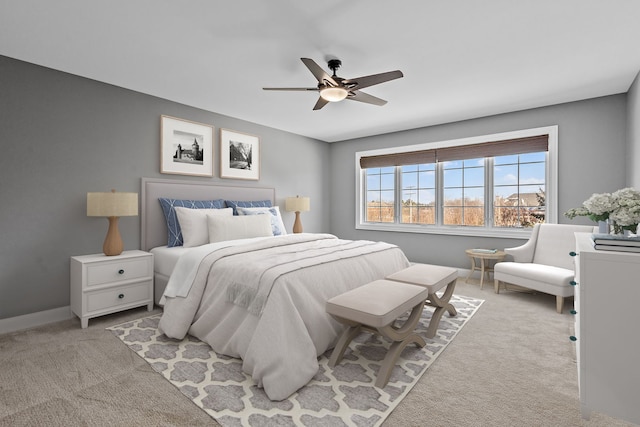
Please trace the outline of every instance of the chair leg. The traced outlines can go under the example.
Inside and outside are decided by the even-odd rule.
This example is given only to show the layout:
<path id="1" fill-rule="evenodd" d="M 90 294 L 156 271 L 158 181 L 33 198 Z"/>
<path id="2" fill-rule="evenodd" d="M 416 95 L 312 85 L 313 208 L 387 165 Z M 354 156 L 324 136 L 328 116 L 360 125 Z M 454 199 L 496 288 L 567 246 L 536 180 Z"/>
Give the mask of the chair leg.
<path id="1" fill-rule="evenodd" d="M 556 308 L 558 313 L 562 315 L 564 303 L 564 297 L 560 296 L 556 296 Z"/>
<path id="2" fill-rule="evenodd" d="M 498 279 L 494 279 L 494 290 L 496 294 L 499 294 L 499 290 L 500 282 Z"/>

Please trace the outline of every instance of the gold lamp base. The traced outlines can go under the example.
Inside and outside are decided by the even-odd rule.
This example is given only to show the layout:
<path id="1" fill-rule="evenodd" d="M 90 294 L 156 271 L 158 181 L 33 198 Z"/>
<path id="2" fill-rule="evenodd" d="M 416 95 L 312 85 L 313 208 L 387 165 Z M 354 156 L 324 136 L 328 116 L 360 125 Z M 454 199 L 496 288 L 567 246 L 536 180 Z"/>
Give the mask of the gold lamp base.
<path id="1" fill-rule="evenodd" d="M 118 227 L 118 223 L 119 217 L 112 216 L 108 217 L 109 225 L 108 231 L 103 245 L 103 251 L 105 255 L 110 256 L 115 256 L 120 255 L 123 251 L 123 242 L 120 235 Z"/>

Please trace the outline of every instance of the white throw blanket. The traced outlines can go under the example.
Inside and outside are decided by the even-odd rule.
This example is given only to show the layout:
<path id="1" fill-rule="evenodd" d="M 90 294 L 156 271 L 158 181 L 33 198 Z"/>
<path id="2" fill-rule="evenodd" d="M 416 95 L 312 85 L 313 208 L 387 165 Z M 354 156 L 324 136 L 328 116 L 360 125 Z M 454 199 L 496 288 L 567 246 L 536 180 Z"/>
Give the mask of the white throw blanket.
<path id="1" fill-rule="evenodd" d="M 265 304 L 275 282 L 282 275 L 313 266 L 358 256 L 363 254 L 386 250 L 391 246 L 382 245 L 368 241 L 346 241 L 320 240 L 311 245 L 307 245 L 303 248 L 299 248 L 299 245 L 292 245 L 291 249 L 285 247 L 283 251 L 266 254 L 252 261 L 251 268 L 246 268 L 246 262 L 241 259 L 236 259 L 236 263 L 231 263 L 229 270 L 235 273 L 227 292 L 228 300 L 239 306 L 247 308 L 249 312 L 255 315 L 261 315 Z"/>
<path id="2" fill-rule="evenodd" d="M 204 257 L 216 250 L 240 245 L 244 245 L 261 240 L 268 239 L 270 237 L 258 237 L 258 238 L 234 240 L 207 244 L 198 247 L 190 248 L 190 250 L 179 258 L 170 277 L 160 302 L 163 306 L 165 302 L 165 297 L 186 297 L 190 290 L 196 275 L 198 268 Z"/>
<path id="3" fill-rule="evenodd" d="M 188 333 L 208 343 L 216 352 L 243 359 L 243 369 L 261 386 L 272 401 L 284 399 L 304 385 L 317 373 L 318 365 L 317 357 L 333 346 L 343 326 L 326 314 L 325 303 L 331 297 L 408 267 L 409 263 L 400 249 L 393 245 L 381 242 L 357 241 L 346 241 L 327 234 L 298 234 L 275 237 L 232 247 L 226 247 L 202 257 L 202 261 L 195 267 L 194 279 L 186 296 L 167 297 L 159 327 L 167 336 L 180 339 Z"/>

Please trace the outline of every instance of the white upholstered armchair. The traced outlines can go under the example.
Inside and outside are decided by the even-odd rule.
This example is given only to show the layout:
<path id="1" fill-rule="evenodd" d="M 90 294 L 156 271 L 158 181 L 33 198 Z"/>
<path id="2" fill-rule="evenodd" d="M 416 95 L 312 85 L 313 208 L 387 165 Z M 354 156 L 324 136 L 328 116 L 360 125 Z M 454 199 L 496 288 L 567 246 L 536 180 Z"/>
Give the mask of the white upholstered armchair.
<path id="1" fill-rule="evenodd" d="M 558 313 L 562 313 L 565 297 L 574 296 L 574 287 L 570 283 L 574 277 L 574 262 L 569 252 L 575 251 L 575 232 L 594 232 L 594 227 L 588 226 L 561 224 L 535 224 L 530 239 L 522 246 L 511 248 L 506 248 L 505 252 L 513 257 L 513 262 L 500 262 L 496 264 L 494 270 L 495 292 L 499 293 L 500 282 L 508 283 L 556 296 L 556 309 Z"/>

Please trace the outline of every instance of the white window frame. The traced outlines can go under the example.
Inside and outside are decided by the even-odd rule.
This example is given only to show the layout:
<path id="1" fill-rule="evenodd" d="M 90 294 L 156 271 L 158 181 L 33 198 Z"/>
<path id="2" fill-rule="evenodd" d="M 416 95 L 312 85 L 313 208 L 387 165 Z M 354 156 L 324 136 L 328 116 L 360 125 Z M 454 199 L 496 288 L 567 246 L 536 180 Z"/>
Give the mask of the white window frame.
<path id="1" fill-rule="evenodd" d="M 546 212 L 545 223 L 557 223 L 558 219 L 558 125 L 549 126 L 450 140 L 405 146 L 355 152 L 356 193 L 355 202 L 355 228 L 363 230 L 455 235 L 509 238 L 526 239 L 530 234 L 532 228 L 512 228 L 430 225 L 420 224 L 382 223 L 365 222 L 366 212 L 366 201 L 364 197 L 365 185 L 364 171 L 360 166 L 360 159 L 364 157 L 442 148 L 476 144 L 536 136 L 543 134 L 548 134 L 548 150 L 546 156 L 545 191 Z M 436 190 L 441 191 L 441 183 Z M 486 183 L 487 187 L 493 183 Z"/>

